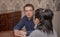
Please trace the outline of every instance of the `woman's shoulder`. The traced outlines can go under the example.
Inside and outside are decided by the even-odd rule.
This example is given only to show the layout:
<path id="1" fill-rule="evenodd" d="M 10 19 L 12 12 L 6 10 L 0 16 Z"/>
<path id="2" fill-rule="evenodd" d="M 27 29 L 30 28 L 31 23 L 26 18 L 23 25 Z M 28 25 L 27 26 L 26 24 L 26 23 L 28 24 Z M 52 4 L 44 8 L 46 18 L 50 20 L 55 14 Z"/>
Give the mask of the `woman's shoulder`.
<path id="1" fill-rule="evenodd" d="M 44 32 L 43 32 L 39 30 L 34 30 L 34 32 L 33 30 L 31 34 L 38 35 L 44 35 Z"/>
<path id="2" fill-rule="evenodd" d="M 36 29 L 37 30 L 32 31 L 32 33 L 41 33 L 41 31 Z"/>
<path id="3" fill-rule="evenodd" d="M 32 31 L 32 33 L 28 36 L 31 37 L 44 37 L 43 31 L 42 33 L 40 30 L 36 30 Z"/>

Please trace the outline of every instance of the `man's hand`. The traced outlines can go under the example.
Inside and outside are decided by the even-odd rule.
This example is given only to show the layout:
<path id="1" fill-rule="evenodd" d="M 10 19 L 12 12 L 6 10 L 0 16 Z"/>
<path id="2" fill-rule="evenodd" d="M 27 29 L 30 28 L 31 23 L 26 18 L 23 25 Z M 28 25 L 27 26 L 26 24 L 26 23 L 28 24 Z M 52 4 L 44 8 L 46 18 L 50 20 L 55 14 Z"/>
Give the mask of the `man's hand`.
<path id="1" fill-rule="evenodd" d="M 26 37 L 26 35 L 27 33 L 21 30 L 14 30 L 14 35 L 17 36 L 22 37 Z"/>

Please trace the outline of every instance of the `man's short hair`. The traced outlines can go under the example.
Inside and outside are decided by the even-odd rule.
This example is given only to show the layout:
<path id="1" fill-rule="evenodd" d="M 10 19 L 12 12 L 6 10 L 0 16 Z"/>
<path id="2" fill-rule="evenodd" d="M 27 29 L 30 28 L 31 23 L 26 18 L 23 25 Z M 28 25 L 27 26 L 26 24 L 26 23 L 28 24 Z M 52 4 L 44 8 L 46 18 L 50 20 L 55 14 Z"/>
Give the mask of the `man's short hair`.
<path id="1" fill-rule="evenodd" d="M 23 7 L 25 11 L 25 7 L 32 7 L 33 11 L 34 10 L 34 6 L 31 4 L 27 4 Z"/>

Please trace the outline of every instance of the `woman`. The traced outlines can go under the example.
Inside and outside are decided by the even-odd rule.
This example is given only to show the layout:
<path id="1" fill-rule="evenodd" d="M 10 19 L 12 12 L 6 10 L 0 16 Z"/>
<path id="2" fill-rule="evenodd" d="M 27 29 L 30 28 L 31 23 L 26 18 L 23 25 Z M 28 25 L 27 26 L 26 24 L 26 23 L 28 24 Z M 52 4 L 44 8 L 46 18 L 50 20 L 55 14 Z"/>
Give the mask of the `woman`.
<path id="1" fill-rule="evenodd" d="M 57 35 L 53 27 L 52 21 L 53 17 L 53 12 L 49 9 L 44 9 L 46 10 L 42 9 L 37 9 L 35 12 L 35 22 L 36 26 L 35 27 L 37 26 L 36 30 L 35 30 L 27 37 L 57 37 Z M 36 21 L 37 21 L 37 22 L 36 23 Z"/>

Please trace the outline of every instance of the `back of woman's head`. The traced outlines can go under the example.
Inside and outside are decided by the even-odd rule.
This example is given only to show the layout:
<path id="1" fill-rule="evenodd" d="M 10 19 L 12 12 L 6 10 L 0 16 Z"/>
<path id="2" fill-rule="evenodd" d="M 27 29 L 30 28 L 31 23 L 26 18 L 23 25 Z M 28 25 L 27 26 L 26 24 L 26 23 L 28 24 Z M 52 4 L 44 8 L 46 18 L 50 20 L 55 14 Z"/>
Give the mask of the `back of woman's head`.
<path id="1" fill-rule="evenodd" d="M 39 11 L 37 10 L 36 9 L 35 18 L 38 18 L 40 21 L 38 27 L 37 25 L 37 29 L 44 31 L 42 32 L 47 32 L 48 33 L 53 32 L 53 25 L 52 24 L 53 12 L 49 9 L 42 10 L 42 12 L 39 8 Z"/>

